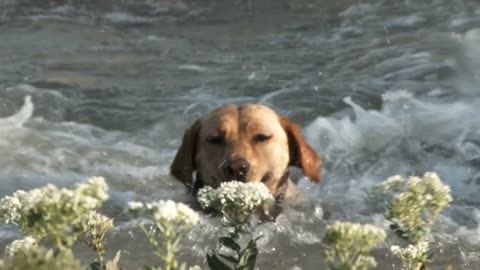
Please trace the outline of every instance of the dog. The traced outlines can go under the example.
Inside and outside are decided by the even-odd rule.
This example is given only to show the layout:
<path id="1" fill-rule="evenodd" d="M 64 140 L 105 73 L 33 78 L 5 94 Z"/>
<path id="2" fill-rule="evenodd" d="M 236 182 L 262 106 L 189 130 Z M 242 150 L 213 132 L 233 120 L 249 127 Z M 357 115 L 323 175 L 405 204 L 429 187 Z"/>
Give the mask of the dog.
<path id="1" fill-rule="evenodd" d="M 301 194 L 294 183 L 289 178 L 288 166 L 295 166 L 301 168 L 305 176 L 314 182 L 319 183 L 322 164 L 321 158 L 302 136 L 299 127 L 287 118 L 280 116 L 267 106 L 256 104 L 248 104 L 246 105 L 226 105 L 216 109 L 197 120 L 184 133 L 181 145 L 171 165 L 171 175 L 185 184 L 195 196 L 198 190 L 204 186 L 218 187 L 222 182 L 234 180 L 245 182 L 262 182 L 268 189 L 276 201 L 298 198 Z"/>

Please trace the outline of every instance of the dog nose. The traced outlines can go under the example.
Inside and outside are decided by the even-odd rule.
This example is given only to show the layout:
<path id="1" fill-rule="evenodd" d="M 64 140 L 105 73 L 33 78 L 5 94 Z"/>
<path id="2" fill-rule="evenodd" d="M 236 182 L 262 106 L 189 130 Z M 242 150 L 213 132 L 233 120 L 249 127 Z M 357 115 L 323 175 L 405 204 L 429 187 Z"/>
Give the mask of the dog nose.
<path id="1" fill-rule="evenodd" d="M 246 160 L 241 158 L 236 158 L 238 159 L 231 160 L 227 160 L 224 165 L 224 172 L 225 176 L 229 178 L 228 180 L 246 181 L 246 176 L 250 169 L 250 165 Z"/>

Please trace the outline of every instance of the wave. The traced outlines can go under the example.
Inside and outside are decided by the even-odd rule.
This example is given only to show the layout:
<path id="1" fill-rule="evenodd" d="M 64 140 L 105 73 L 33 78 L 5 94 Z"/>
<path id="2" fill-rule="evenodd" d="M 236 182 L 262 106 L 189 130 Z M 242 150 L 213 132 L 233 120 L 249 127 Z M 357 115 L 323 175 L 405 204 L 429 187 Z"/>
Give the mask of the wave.
<path id="1" fill-rule="evenodd" d="M 23 105 L 18 112 L 11 116 L 4 118 L 0 118 L 0 128 L 4 130 L 6 129 L 13 128 L 17 128 L 23 126 L 23 124 L 31 118 L 33 114 L 34 108 L 34 106 L 32 102 L 31 96 L 25 96 Z"/>

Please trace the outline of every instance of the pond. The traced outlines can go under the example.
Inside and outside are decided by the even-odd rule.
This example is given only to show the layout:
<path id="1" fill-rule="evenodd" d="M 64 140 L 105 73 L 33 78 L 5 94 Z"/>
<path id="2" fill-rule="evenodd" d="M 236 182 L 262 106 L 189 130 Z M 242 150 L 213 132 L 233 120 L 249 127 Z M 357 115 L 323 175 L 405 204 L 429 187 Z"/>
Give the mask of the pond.
<path id="1" fill-rule="evenodd" d="M 0 0 L 0 153 L 0 195 L 5 196 L 19 189 L 29 189 L 51 183 L 61 186 L 70 186 L 94 175 L 104 176 L 109 184 L 111 197 L 104 211 L 115 218 L 117 227 L 108 240 L 109 254 L 121 249 L 123 266 L 133 269 L 155 261 L 147 242 L 125 214 L 127 201 L 169 199 L 187 202 L 190 198 L 183 186 L 169 175 L 169 167 L 186 128 L 198 117 L 220 105 L 230 103 L 264 103 L 299 124 L 307 140 L 322 155 L 324 168 L 320 185 L 312 184 L 298 173 L 300 189 L 315 201 L 307 210 L 282 213 L 275 223 L 259 224 L 253 233 L 264 236 L 260 241 L 259 269 L 320 269 L 324 266 L 321 240 L 326 225 L 338 219 L 384 226 L 383 210 L 370 205 L 367 195 L 372 186 L 392 175 L 422 175 L 427 171 L 436 171 L 451 188 L 454 200 L 435 228 L 434 234 L 438 241 L 432 269 L 443 269 L 450 264 L 456 269 L 478 269 L 479 255 L 474 248 L 480 241 L 480 122 L 478 111 L 480 104 L 480 4 L 477 0 L 428 0 L 424 1 L 362 0 L 323 1 L 319 0 L 243 1 L 109 0 L 90 1 L 70 0 L 43 1 L 27 0 Z M 205 267 L 205 254 L 221 233 L 219 221 L 203 214 L 201 225 L 195 228 L 182 247 L 181 259 Z M 387 245 L 374 251 L 380 269 L 400 269 L 400 263 L 388 250 L 388 244 L 397 243 L 389 238 Z M 10 226 L 3 226 L 0 232 L 2 246 L 19 235 Z M 80 247 L 78 251 L 86 257 L 90 254 Z"/>

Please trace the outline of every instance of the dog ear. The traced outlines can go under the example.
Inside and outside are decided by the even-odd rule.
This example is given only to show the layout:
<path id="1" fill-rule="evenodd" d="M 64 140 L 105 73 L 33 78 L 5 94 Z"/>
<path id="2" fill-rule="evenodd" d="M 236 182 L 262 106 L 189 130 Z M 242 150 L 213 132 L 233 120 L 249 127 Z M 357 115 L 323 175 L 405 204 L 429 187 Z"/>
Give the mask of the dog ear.
<path id="1" fill-rule="evenodd" d="M 180 148 L 179 148 L 173 161 L 170 168 L 170 173 L 179 180 L 183 182 L 187 187 L 191 187 L 193 180 L 192 174 L 196 169 L 195 161 L 195 157 L 197 149 L 197 142 L 200 130 L 200 121 L 198 120 L 193 123 L 191 127 L 185 131 Z"/>
<path id="2" fill-rule="evenodd" d="M 289 149 L 290 161 L 289 165 L 298 167 L 302 169 L 304 174 L 312 181 L 316 182 L 316 183 L 320 182 L 320 175 L 322 164 L 321 158 L 309 144 L 307 144 L 301 134 L 299 127 L 287 118 L 285 117 L 280 117 L 280 121 L 288 137 Z"/>

